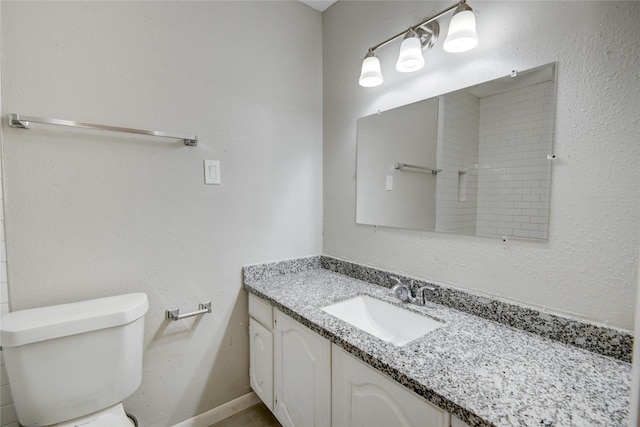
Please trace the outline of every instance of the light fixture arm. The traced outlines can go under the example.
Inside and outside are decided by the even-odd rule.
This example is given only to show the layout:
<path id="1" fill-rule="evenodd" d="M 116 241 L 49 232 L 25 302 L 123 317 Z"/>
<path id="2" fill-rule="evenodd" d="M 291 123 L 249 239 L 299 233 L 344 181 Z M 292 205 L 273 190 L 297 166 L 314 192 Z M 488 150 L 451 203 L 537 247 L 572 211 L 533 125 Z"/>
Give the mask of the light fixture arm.
<path id="1" fill-rule="evenodd" d="M 461 0 L 455 4 L 445 9 L 437 14 L 433 16 L 428 18 L 414 26 L 410 27 L 378 44 L 370 48 L 369 47 L 369 52 L 373 52 L 382 47 L 403 36 L 410 30 L 415 30 L 424 26 L 436 20 L 446 14 L 456 9 L 460 6 L 466 4 L 466 0 Z"/>

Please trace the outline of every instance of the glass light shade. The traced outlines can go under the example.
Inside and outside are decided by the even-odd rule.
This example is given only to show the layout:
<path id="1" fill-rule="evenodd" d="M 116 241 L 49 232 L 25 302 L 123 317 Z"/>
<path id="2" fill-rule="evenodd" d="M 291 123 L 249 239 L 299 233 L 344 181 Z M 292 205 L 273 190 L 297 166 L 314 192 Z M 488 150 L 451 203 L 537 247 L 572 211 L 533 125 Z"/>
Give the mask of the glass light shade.
<path id="1" fill-rule="evenodd" d="M 370 53 L 363 59 L 361 74 L 359 80 L 359 84 L 364 87 L 373 87 L 378 86 L 383 83 L 383 77 L 381 72 L 381 68 L 379 59 L 372 53 Z"/>
<path id="2" fill-rule="evenodd" d="M 450 23 L 448 35 L 444 43 L 443 48 L 445 51 L 454 53 L 463 52 L 474 48 L 478 43 L 478 38 L 476 32 L 476 25 L 474 13 L 469 6 L 463 5 L 464 9 L 457 11 L 453 16 Z"/>
<path id="3" fill-rule="evenodd" d="M 417 35 L 407 37 L 402 41 L 399 56 L 396 65 L 396 69 L 401 72 L 412 72 L 421 69 L 424 65 L 425 61 L 423 55 L 421 43 Z"/>

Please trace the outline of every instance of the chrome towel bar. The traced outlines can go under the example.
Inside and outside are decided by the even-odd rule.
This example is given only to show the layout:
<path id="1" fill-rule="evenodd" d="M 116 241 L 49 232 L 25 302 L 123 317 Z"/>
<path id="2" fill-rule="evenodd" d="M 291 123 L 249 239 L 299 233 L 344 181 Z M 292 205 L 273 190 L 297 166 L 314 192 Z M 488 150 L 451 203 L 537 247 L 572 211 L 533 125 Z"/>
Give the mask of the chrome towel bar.
<path id="1" fill-rule="evenodd" d="M 212 312 L 211 305 L 211 300 L 206 302 L 201 302 L 199 305 L 199 309 L 190 313 L 180 314 L 180 308 L 171 308 L 166 310 L 166 318 L 171 320 L 176 321 L 181 319 Z"/>
<path id="2" fill-rule="evenodd" d="M 395 163 L 395 169 L 400 169 L 405 167 L 407 168 L 411 168 L 429 171 L 434 175 L 441 171 L 441 169 L 434 169 L 422 166 L 414 165 L 403 163 Z"/>
<path id="3" fill-rule="evenodd" d="M 197 146 L 198 140 L 197 136 L 184 135 L 166 132 L 147 130 L 136 129 L 106 125 L 94 124 L 80 122 L 60 119 L 44 118 L 14 114 L 8 114 L 9 127 L 17 128 L 30 129 L 30 123 L 35 123 L 73 127 L 118 132 L 138 134 L 165 138 L 182 139 L 185 145 L 192 146 Z"/>

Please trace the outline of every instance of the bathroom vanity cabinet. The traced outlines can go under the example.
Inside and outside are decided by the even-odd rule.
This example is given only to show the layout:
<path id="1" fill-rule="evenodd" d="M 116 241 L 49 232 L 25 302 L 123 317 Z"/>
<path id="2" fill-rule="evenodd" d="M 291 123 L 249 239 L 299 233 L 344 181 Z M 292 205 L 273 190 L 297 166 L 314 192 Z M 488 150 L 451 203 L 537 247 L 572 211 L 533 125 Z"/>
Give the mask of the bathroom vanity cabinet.
<path id="1" fill-rule="evenodd" d="M 430 301 L 423 306 L 399 303 L 386 287 L 376 284 L 394 274 L 326 257 L 313 257 L 244 267 L 243 287 L 249 292 L 252 323 L 259 321 L 268 331 L 252 327 L 252 386 L 260 396 L 268 395 L 268 385 L 290 413 L 321 411 L 334 427 L 369 425 L 405 425 L 466 427 L 466 423 L 474 427 L 542 425 L 627 427 L 631 377 L 630 353 L 632 337 L 620 331 L 577 322 L 471 295 L 461 296 L 458 291 L 441 288 L 443 302 L 465 304 L 475 315 Z M 330 313 L 336 306 L 350 301 L 375 299 L 439 321 L 442 325 L 402 345 L 396 345 L 387 336 L 377 337 L 358 326 Z M 298 363 L 307 363 L 305 375 L 313 371 L 311 362 L 302 360 L 306 356 L 314 358 L 332 378 L 296 386 Z M 511 326 L 482 317 L 495 309 L 506 316 L 505 322 L 520 321 L 542 333 L 571 333 L 565 343 Z M 287 395 L 287 389 L 300 390 L 309 395 L 323 389 L 331 403 L 322 409 L 314 407 L 302 396 Z M 591 351 L 570 345 L 578 336 L 588 339 Z M 323 356 L 313 355 L 312 335 L 325 344 L 319 344 Z M 301 425 L 293 415 L 290 421 L 278 414 L 284 426 Z M 397 321 L 399 316 L 386 310 L 383 322 Z M 285 331 L 303 327 L 308 333 L 289 333 Z M 310 418 L 303 425 L 322 425 Z M 399 325 L 415 325 L 413 321 L 402 320 Z M 276 345 L 270 353 L 268 342 L 269 338 Z M 298 353 L 289 359 L 287 355 L 291 350 Z M 278 316 L 279 327 L 273 323 L 274 316 Z M 326 363 L 327 345 L 331 352 Z"/>
<path id="2" fill-rule="evenodd" d="M 467 425 L 358 359 L 254 295 L 249 294 L 250 331 L 250 369 L 251 387 L 285 427 L 313 427 L 338 426 L 342 427 L 375 426 L 469 427 Z"/>

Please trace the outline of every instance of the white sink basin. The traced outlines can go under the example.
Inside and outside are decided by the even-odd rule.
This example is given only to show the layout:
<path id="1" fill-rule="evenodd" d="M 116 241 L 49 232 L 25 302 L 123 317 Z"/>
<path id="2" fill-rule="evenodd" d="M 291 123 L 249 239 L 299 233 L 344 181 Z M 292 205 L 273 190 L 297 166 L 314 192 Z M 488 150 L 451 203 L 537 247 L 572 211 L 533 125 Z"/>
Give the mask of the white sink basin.
<path id="1" fill-rule="evenodd" d="M 362 295 L 347 300 L 323 307 L 322 310 L 378 338 L 397 346 L 401 346 L 430 332 L 444 325 L 443 323 L 368 296 Z"/>

